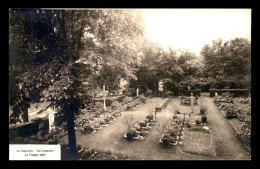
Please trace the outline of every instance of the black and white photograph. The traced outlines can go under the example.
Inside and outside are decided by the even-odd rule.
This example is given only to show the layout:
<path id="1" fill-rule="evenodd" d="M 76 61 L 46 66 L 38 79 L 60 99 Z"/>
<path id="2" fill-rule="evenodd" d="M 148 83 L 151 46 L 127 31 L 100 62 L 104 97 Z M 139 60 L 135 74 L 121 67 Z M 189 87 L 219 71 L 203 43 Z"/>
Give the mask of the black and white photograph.
<path id="1" fill-rule="evenodd" d="M 252 8 L 247 8 L 8 8 L 9 50 L 8 100 L 9 114 L 9 161 L 53 160 L 76 161 L 146 161 L 215 160 L 236 160 L 251 161 L 251 42 Z"/>

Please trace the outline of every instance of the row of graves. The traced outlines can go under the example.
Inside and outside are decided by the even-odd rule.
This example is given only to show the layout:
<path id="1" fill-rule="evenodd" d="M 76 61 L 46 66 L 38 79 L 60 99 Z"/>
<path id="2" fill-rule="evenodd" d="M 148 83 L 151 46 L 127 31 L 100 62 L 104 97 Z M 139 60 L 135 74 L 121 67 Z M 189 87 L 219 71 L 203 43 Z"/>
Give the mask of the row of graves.
<path id="1" fill-rule="evenodd" d="M 82 110 L 81 114 L 75 119 L 75 129 L 78 130 L 82 131 L 83 134 L 89 134 L 94 133 L 103 128 L 104 127 L 108 126 L 115 121 L 120 118 L 122 118 L 122 112 L 130 110 L 133 110 L 144 104 L 145 102 L 144 98 L 140 97 L 139 97 L 135 99 L 131 99 L 127 97 L 127 99 L 121 103 L 117 101 L 114 102 L 118 103 L 113 105 L 113 108 L 109 107 L 107 107 L 105 111 L 104 108 L 98 108 L 93 105 L 88 107 L 87 109 Z"/>
<path id="2" fill-rule="evenodd" d="M 162 135 L 160 139 L 159 138 L 159 143 L 166 146 L 171 146 L 182 145 L 183 133 L 183 131 L 184 121 L 177 117 L 178 116 L 173 116 L 173 119 L 164 123 L 162 123 L 162 130 L 161 128 Z"/>
<path id="3" fill-rule="evenodd" d="M 130 141 L 137 140 L 144 140 L 144 137 L 148 134 L 152 127 L 155 123 L 158 120 L 156 120 L 154 115 L 152 114 L 150 114 L 146 116 L 144 120 L 139 121 L 135 126 L 130 128 L 127 133 L 124 134 L 124 138 L 125 138 Z"/>
<path id="4" fill-rule="evenodd" d="M 237 132 L 239 138 L 242 142 L 248 148 L 250 148 L 251 144 L 251 100 L 250 96 L 248 97 L 244 97 L 240 98 L 234 97 L 231 93 L 227 92 L 220 95 L 219 96 L 217 92 L 214 97 L 213 102 L 220 110 L 224 117 L 228 119 L 233 127 L 234 127 L 236 132 Z"/>
<path id="5" fill-rule="evenodd" d="M 130 141 L 135 140 L 144 140 L 145 136 L 149 133 L 149 129 L 150 131 L 153 125 L 154 126 L 157 120 L 156 117 L 156 113 L 166 109 L 166 108 L 169 104 L 169 103 L 173 101 L 174 99 L 167 98 L 167 100 L 159 106 L 157 107 L 155 107 L 154 113 L 155 114 L 151 113 L 145 117 L 145 119 L 138 122 L 135 126 L 130 128 L 127 133 L 124 134 L 124 138 L 125 138 Z M 148 101 L 150 100 L 149 98 Z"/>
<path id="6" fill-rule="evenodd" d="M 207 125 L 207 117 L 204 115 L 201 116 L 201 119 L 195 119 L 194 117 L 194 113 L 191 112 L 188 116 L 188 119 L 186 119 L 186 113 L 174 114 L 172 120 L 167 121 L 162 124 L 164 126 L 162 131 L 162 129 L 161 128 L 162 135 L 159 141 L 162 145 L 169 146 L 183 145 L 183 141 L 185 130 L 186 128 L 186 131 L 202 131 L 208 133 L 210 133 L 209 127 Z"/>
<path id="7" fill-rule="evenodd" d="M 183 145 L 183 140 L 185 131 L 200 131 L 208 133 L 210 133 L 209 127 L 207 126 L 206 107 L 202 106 L 201 108 L 200 106 L 200 113 L 196 113 L 196 115 L 195 116 L 193 105 L 197 105 L 198 103 L 198 97 L 193 97 L 193 95 L 191 92 L 191 97 L 187 97 L 185 96 L 181 97 L 181 101 L 180 105 L 185 106 L 191 106 L 191 112 L 187 113 L 188 112 L 181 112 L 183 111 L 179 109 L 179 106 L 176 107 L 174 111 L 172 119 L 167 121 L 163 122 L 159 128 L 162 133 L 162 135 L 159 141 L 162 145 L 171 146 Z"/>
<path id="8" fill-rule="evenodd" d="M 157 107 L 156 106 L 154 111 L 156 112 L 159 112 L 166 109 L 166 107 L 175 99 L 168 98 L 167 99 L 164 103 Z"/>

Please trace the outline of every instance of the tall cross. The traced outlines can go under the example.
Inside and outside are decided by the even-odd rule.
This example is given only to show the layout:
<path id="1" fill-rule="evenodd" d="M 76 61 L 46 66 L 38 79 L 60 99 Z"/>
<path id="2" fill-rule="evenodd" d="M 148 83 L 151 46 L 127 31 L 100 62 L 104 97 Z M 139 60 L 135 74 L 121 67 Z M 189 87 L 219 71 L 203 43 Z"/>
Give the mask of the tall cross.
<path id="1" fill-rule="evenodd" d="M 191 93 L 191 107 L 192 113 L 194 111 L 193 106 L 194 100 L 193 93 Z"/>

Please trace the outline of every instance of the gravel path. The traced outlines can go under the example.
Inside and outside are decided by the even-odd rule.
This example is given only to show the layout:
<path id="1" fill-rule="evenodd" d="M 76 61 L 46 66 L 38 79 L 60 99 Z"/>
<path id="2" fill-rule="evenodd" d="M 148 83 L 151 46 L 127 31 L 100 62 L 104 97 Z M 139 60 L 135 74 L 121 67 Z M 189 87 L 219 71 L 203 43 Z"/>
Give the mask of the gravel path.
<path id="1" fill-rule="evenodd" d="M 213 98 L 205 97 L 206 103 L 208 110 L 207 115 L 208 121 L 208 125 L 212 132 L 213 136 L 213 141 L 215 145 L 215 149 L 217 154 L 218 159 L 233 160 L 250 160 L 251 158 L 250 153 L 244 146 L 240 141 L 236 135 L 236 133 L 228 121 L 222 114 L 218 108 L 213 102 Z"/>

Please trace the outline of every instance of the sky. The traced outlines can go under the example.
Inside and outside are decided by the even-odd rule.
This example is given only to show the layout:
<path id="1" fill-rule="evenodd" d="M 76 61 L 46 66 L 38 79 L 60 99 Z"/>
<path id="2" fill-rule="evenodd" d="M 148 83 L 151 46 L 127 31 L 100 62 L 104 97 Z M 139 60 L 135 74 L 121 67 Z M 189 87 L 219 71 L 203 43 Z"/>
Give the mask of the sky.
<path id="1" fill-rule="evenodd" d="M 237 37 L 242 37 L 251 40 L 251 9 L 144 9 L 143 18 L 146 23 L 146 27 L 147 37 L 150 41 L 155 42 L 159 42 L 163 47 L 167 51 L 170 45 L 174 50 L 183 49 L 189 49 L 199 55 L 202 48 L 205 44 L 211 44 L 212 40 L 216 40 L 221 38 L 226 41 L 233 39 Z"/>

